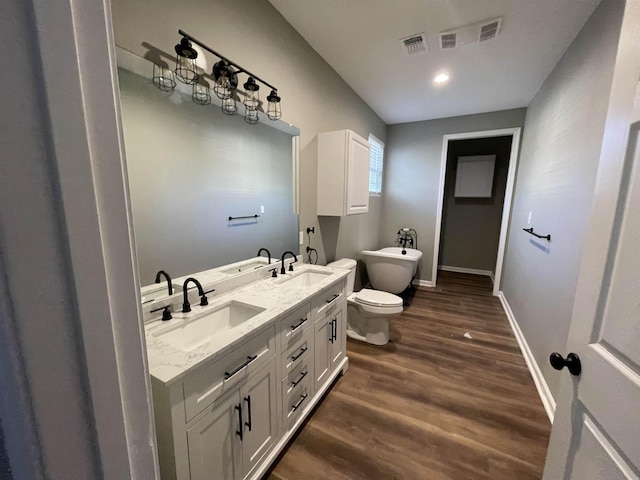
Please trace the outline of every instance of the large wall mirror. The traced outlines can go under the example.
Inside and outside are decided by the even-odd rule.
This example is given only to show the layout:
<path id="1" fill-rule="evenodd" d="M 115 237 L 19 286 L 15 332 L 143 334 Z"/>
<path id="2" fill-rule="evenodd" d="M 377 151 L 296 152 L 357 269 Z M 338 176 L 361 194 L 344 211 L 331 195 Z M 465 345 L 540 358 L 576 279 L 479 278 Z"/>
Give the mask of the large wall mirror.
<path id="1" fill-rule="evenodd" d="M 191 98 L 191 87 L 179 84 L 172 93 L 162 92 L 151 82 L 153 63 L 118 48 L 118 70 L 125 146 L 141 285 L 153 284 L 157 270 L 166 270 L 173 278 L 228 264 L 256 256 L 258 248 L 267 247 L 275 257 L 288 250 L 296 252 L 298 248 L 298 221 L 296 210 L 297 152 L 298 129 L 281 121 L 274 122 L 262 117 L 257 125 L 249 125 L 243 120 L 241 105 L 237 116 L 224 115 L 216 102 L 206 106 L 195 104 Z M 228 217 L 250 217 L 232 220 Z"/>

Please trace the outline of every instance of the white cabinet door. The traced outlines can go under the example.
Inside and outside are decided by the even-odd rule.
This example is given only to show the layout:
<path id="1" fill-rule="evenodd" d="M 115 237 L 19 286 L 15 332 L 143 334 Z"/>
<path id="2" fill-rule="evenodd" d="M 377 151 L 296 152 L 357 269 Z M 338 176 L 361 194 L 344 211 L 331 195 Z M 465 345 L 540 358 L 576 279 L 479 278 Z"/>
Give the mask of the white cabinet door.
<path id="1" fill-rule="evenodd" d="M 243 432 L 242 449 L 243 465 L 245 476 L 254 468 L 273 445 L 278 435 L 277 428 L 277 421 L 276 390 L 278 383 L 276 376 L 276 359 L 274 356 L 259 372 L 255 373 L 241 390 L 241 398 L 243 406 Z"/>
<path id="2" fill-rule="evenodd" d="M 315 392 L 324 384 L 329 376 L 331 365 L 330 339 L 332 336 L 332 318 L 323 317 L 315 323 L 315 334 L 314 345 L 315 359 L 314 363 L 315 375 Z"/>
<path id="3" fill-rule="evenodd" d="M 348 132 L 347 179 L 347 215 L 354 214 L 367 213 L 369 204 L 369 186 L 370 164 L 370 146 L 368 142 L 350 131 Z"/>
<path id="4" fill-rule="evenodd" d="M 346 331 L 344 321 L 346 318 L 345 313 L 346 313 L 344 306 L 334 314 L 329 322 L 330 328 L 330 333 L 332 333 L 330 340 L 330 370 L 333 371 L 342 359 L 344 357 L 345 341 Z"/>
<path id="5" fill-rule="evenodd" d="M 242 479 L 241 450 L 241 443 L 240 438 L 242 426 L 240 394 L 236 392 L 220 402 L 211 406 L 209 411 L 187 430 L 187 434 L 191 480 L 238 480 Z"/>

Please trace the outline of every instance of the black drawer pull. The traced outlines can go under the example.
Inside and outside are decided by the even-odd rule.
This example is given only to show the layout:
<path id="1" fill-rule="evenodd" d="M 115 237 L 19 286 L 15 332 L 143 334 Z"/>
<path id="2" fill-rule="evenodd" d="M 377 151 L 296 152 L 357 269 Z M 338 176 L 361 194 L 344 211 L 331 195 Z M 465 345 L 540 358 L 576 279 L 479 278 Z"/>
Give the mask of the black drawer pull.
<path id="1" fill-rule="evenodd" d="M 292 387 L 296 387 L 307 375 L 308 374 L 308 370 L 305 370 L 300 376 L 299 378 L 291 383 Z"/>
<path id="2" fill-rule="evenodd" d="M 297 403 L 291 407 L 291 410 L 292 412 L 298 409 L 307 397 L 309 395 L 305 393 L 306 394 L 301 395 L 301 396 Z"/>
<path id="3" fill-rule="evenodd" d="M 233 376 L 246 367 L 257 358 L 257 354 L 253 356 L 248 356 L 246 361 L 241 365 L 236 368 L 230 372 L 225 372 L 224 377 L 225 380 L 227 380 Z"/>
<path id="4" fill-rule="evenodd" d="M 245 396 L 244 401 L 247 402 L 248 414 L 248 420 L 249 421 L 245 422 L 245 426 L 247 426 L 249 431 L 251 432 L 252 428 L 252 424 L 251 405 L 251 397 L 250 395 L 246 397 Z"/>
<path id="5" fill-rule="evenodd" d="M 331 343 L 334 343 L 334 320 L 336 319 L 334 319 L 330 321 L 331 327 L 331 332 L 330 337 L 329 339 Z"/>
<path id="6" fill-rule="evenodd" d="M 292 358 L 292 362 L 294 362 L 298 360 L 308 349 L 308 347 L 304 347 L 300 349 L 300 352 L 296 355 L 292 355 L 291 360 Z"/>
<path id="7" fill-rule="evenodd" d="M 305 319 L 300 319 L 300 321 L 295 325 L 291 325 L 291 332 L 295 331 L 296 330 L 304 324 L 307 320 L 307 318 L 303 318 Z"/>
<path id="8" fill-rule="evenodd" d="M 335 294 L 331 299 L 327 300 L 326 301 L 327 304 L 329 304 L 336 300 L 336 299 L 340 297 L 341 294 Z"/>
<path id="9" fill-rule="evenodd" d="M 235 410 L 239 411 L 238 412 L 239 425 L 239 429 L 234 433 L 239 436 L 241 441 L 243 441 L 243 434 L 242 413 L 242 406 L 243 405 L 239 404 L 235 406 Z"/>

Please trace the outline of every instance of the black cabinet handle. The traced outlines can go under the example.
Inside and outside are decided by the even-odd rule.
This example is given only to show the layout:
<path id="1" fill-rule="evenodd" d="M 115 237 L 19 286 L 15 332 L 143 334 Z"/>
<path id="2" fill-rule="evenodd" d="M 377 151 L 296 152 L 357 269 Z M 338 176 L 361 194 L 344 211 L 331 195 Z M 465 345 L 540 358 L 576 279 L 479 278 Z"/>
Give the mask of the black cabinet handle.
<path id="1" fill-rule="evenodd" d="M 235 406 L 235 410 L 239 411 L 238 412 L 239 425 L 239 429 L 234 433 L 239 436 L 241 441 L 243 441 L 243 434 L 242 413 L 242 404 L 239 404 Z"/>
<path id="2" fill-rule="evenodd" d="M 243 399 L 245 400 L 243 401 L 247 402 L 248 417 L 248 421 L 244 423 L 246 427 L 247 426 L 249 431 L 251 431 L 252 427 L 252 423 L 251 404 L 251 396 L 249 395 Z"/>
<path id="3" fill-rule="evenodd" d="M 576 376 L 580 375 L 581 371 L 581 363 L 579 358 L 577 354 L 573 353 L 569 353 L 565 360 L 559 353 L 555 352 L 550 355 L 549 359 L 553 368 L 557 370 L 561 370 L 565 367 L 567 367 L 570 373 Z"/>
<path id="4" fill-rule="evenodd" d="M 291 407 L 291 411 L 294 411 L 298 409 L 302 404 L 307 397 L 309 395 L 305 393 L 306 394 L 301 395 L 301 396 L 297 403 Z"/>
<path id="5" fill-rule="evenodd" d="M 257 358 L 257 354 L 253 356 L 248 356 L 246 361 L 242 364 L 230 372 L 225 372 L 224 377 L 225 381 L 229 379 L 240 371 L 246 367 Z"/>
<path id="6" fill-rule="evenodd" d="M 334 320 L 331 320 L 331 332 L 330 337 L 329 339 L 331 343 L 334 343 Z"/>
<path id="7" fill-rule="evenodd" d="M 291 382 L 292 386 L 292 387 L 296 387 L 307 375 L 308 374 L 308 370 L 305 370 L 297 380 Z"/>
<path id="8" fill-rule="evenodd" d="M 293 332 L 303 325 L 307 320 L 307 318 L 303 318 L 305 319 L 300 319 L 300 320 L 296 325 L 292 325 L 291 328 L 291 332 Z"/>
<path id="9" fill-rule="evenodd" d="M 300 352 L 296 355 L 292 355 L 291 360 L 292 358 L 292 362 L 294 362 L 298 360 L 308 349 L 308 347 L 304 347 L 300 349 Z"/>
<path id="10" fill-rule="evenodd" d="M 332 331 L 333 341 L 337 340 L 337 317 L 335 317 L 332 321 L 333 326 Z"/>
<path id="11" fill-rule="evenodd" d="M 327 300 L 326 301 L 327 304 L 329 304 L 336 300 L 339 296 L 340 298 L 340 294 L 335 294 L 331 299 Z"/>

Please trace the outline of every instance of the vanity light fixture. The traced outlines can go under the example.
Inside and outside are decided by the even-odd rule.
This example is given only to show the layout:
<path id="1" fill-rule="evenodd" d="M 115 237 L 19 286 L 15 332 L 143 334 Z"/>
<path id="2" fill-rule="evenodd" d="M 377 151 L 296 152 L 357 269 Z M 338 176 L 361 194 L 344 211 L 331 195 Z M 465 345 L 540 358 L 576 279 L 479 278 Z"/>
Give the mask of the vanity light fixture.
<path id="1" fill-rule="evenodd" d="M 173 73 L 169 68 L 164 66 L 160 65 L 154 63 L 152 80 L 155 86 L 162 91 L 167 92 L 171 92 L 175 89 L 176 85 Z"/>
<path id="2" fill-rule="evenodd" d="M 218 97 L 222 100 L 230 98 L 237 87 L 238 83 L 237 75 L 233 69 L 231 68 L 226 60 L 221 60 L 214 65 L 212 73 L 215 81 L 214 86 L 214 91 Z"/>
<path id="3" fill-rule="evenodd" d="M 221 109 L 224 114 L 231 116 L 237 115 L 238 111 L 238 108 L 234 92 L 230 97 L 222 100 Z"/>
<path id="4" fill-rule="evenodd" d="M 199 78 L 196 62 L 198 55 L 192 44 L 196 44 L 220 59 L 214 64 L 212 72 L 214 93 L 222 101 L 221 108 L 226 115 L 234 115 L 238 113 L 237 99 L 238 75 L 245 74 L 248 78 L 243 85 L 245 92 L 245 97 L 242 103 L 245 108 L 245 122 L 252 124 L 258 123 L 259 119 L 258 113 L 262 105 L 259 96 L 260 83 L 271 89 L 269 96 L 267 97 L 268 105 L 266 112 L 268 118 L 275 121 L 281 118 L 281 98 L 277 92 L 277 88 L 256 75 L 220 54 L 180 29 L 178 33 L 183 37 L 175 47 L 176 59 L 175 77 L 182 82 L 193 86 L 192 98 L 194 102 L 203 105 L 211 103 L 210 87 L 198 82 Z M 175 87 L 175 81 L 169 69 L 154 64 L 153 83 L 160 89 L 164 91 L 172 91 Z"/>
<path id="5" fill-rule="evenodd" d="M 199 53 L 192 47 L 191 41 L 187 37 L 183 37 L 180 42 L 181 43 L 175 45 L 176 57 L 176 66 L 174 71 L 177 78 L 184 83 L 189 84 L 196 83 L 199 77 L 195 61 Z"/>
<path id="6" fill-rule="evenodd" d="M 268 103 L 267 114 L 268 118 L 272 120 L 276 120 L 280 119 L 282 115 L 280 105 L 281 98 L 276 94 L 278 93 L 273 89 L 267 98 Z"/>
<path id="7" fill-rule="evenodd" d="M 209 86 L 198 81 L 193 84 L 192 101 L 200 105 L 207 105 L 211 103 L 211 98 Z"/>
<path id="8" fill-rule="evenodd" d="M 254 124 L 258 122 L 258 109 L 260 105 L 259 94 L 259 86 L 251 75 L 243 86 L 245 90 L 245 98 L 243 102 L 245 109 L 245 121 L 250 124 Z"/>

